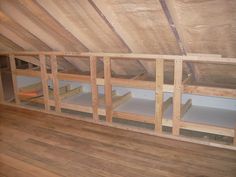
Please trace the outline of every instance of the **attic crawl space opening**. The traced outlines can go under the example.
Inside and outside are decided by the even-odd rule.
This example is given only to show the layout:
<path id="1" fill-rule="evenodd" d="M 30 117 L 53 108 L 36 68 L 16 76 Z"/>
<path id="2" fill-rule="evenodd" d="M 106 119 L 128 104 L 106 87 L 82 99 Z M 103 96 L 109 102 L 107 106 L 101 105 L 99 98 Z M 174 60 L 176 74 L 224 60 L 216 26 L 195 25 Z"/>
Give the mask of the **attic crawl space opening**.
<path id="1" fill-rule="evenodd" d="M 223 146 L 233 146 L 236 142 L 236 20 L 236 1 L 206 0 L 197 1 L 189 0 L 75 0 L 68 1 L 61 0 L 0 0 L 0 56 L 1 71 L 0 84 L 0 97 L 1 104 L 12 105 L 77 119 L 82 119 L 100 124 L 119 127 L 124 127 L 141 132 L 148 132 L 155 135 L 163 135 L 177 139 L 181 137 L 189 141 L 204 142 L 213 142 Z"/>

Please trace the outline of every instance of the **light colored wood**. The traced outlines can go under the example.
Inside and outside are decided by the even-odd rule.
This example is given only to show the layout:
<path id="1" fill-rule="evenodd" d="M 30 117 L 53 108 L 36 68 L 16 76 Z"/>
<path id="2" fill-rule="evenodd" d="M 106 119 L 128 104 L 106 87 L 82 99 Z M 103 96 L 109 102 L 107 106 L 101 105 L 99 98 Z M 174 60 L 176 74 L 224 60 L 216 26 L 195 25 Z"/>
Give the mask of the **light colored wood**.
<path id="1" fill-rule="evenodd" d="M 231 57 L 226 58 L 222 57 L 222 58 L 211 56 L 191 56 L 171 55 L 165 55 L 151 54 L 129 53 L 131 54 L 121 53 L 93 53 L 85 52 L 87 53 L 71 52 L 54 51 L 48 52 L 42 51 L 36 52 L 23 51 L 19 52 L 0 52 L 0 55 L 7 55 L 11 54 L 20 55 L 37 55 L 42 54 L 47 55 L 66 56 L 71 56 L 88 57 L 92 56 L 101 57 L 109 57 L 113 59 L 120 59 L 124 58 L 126 59 L 130 59 L 155 60 L 159 59 L 170 60 L 181 59 L 184 61 L 206 62 L 208 63 L 215 62 L 224 64 L 236 63 L 236 58 L 229 58 Z"/>
<path id="2" fill-rule="evenodd" d="M 16 70 L 15 56 L 12 54 L 9 55 L 10 64 L 12 75 L 12 81 L 13 87 L 15 98 L 16 104 L 20 104 L 20 101 L 18 97 L 18 91 L 17 80 L 15 72 Z"/>
<path id="3" fill-rule="evenodd" d="M 57 75 L 58 79 L 60 80 L 64 80 L 77 81 L 86 83 L 90 83 L 91 82 L 90 77 L 91 76 L 85 75 L 72 74 L 62 73 L 58 72 Z"/>
<path id="4" fill-rule="evenodd" d="M 191 108 L 192 104 L 192 99 L 188 99 L 188 100 L 183 106 L 182 104 L 181 111 L 181 119 L 187 111 Z"/>
<path id="5" fill-rule="evenodd" d="M 194 94 L 210 96 L 219 96 L 229 98 L 236 98 L 236 90 L 234 89 L 221 88 L 211 87 L 201 86 L 185 85 L 183 88 L 183 92 L 185 93 Z"/>
<path id="6" fill-rule="evenodd" d="M 236 128 L 235 126 L 234 132 L 234 136 L 233 143 L 235 147 L 236 145 Z"/>
<path id="7" fill-rule="evenodd" d="M 225 136 L 234 137 L 234 129 L 227 128 L 215 126 L 213 125 L 199 124 L 201 123 L 194 123 L 185 121 L 181 121 L 179 125 L 180 125 L 180 128 L 190 130 L 202 132 L 216 134 Z"/>
<path id="8" fill-rule="evenodd" d="M 40 65 L 41 78 L 42 86 L 43 93 L 44 105 L 46 110 L 50 110 L 49 99 L 48 83 L 47 71 L 46 64 L 46 59 L 45 55 L 39 55 Z"/>
<path id="9" fill-rule="evenodd" d="M 97 74 L 97 61 L 96 57 L 90 57 L 90 70 L 91 84 L 92 100 L 93 115 L 93 119 L 96 121 L 100 120 L 99 119 L 98 110 L 99 101 L 98 94 L 98 87 L 96 82 Z"/>
<path id="10" fill-rule="evenodd" d="M 175 60 L 174 71 L 174 88 L 173 105 L 173 126 L 172 131 L 173 135 L 179 135 L 180 127 L 181 109 L 182 91 L 182 74 L 183 61 L 179 59 L 177 59 Z"/>
<path id="11" fill-rule="evenodd" d="M 164 60 L 156 60 L 156 81 L 155 98 L 155 131 L 159 133 L 163 132 L 162 131 L 162 126 L 163 108 L 163 93 L 164 75 Z"/>
<path id="12" fill-rule="evenodd" d="M 0 70 L 0 102 L 4 102 L 5 98 L 4 100 L 4 93 L 3 86 L 2 77 L 2 73 Z"/>
<path id="13" fill-rule="evenodd" d="M 132 113 L 122 112 L 114 111 L 113 113 L 113 117 L 124 119 L 134 121 L 146 123 L 153 124 L 155 124 L 155 118 L 153 117 L 142 115 Z"/>
<path id="14" fill-rule="evenodd" d="M 27 76 L 36 77 L 40 77 L 41 75 L 40 71 L 36 71 L 27 69 L 16 69 L 13 73 L 17 75 Z"/>
<path id="15" fill-rule="evenodd" d="M 112 122 L 112 93 L 111 76 L 111 61 L 109 57 L 105 57 L 103 58 L 104 66 L 104 77 L 105 83 L 104 87 L 105 91 L 105 97 L 106 113 L 106 121 L 108 122 Z"/>
<path id="16" fill-rule="evenodd" d="M 113 109 L 114 109 L 123 103 L 130 99 L 132 96 L 131 92 L 129 92 L 121 96 L 115 96 L 115 98 L 113 98 L 113 102 L 112 105 Z"/>
<path id="17" fill-rule="evenodd" d="M 50 55 L 50 59 L 52 71 L 53 88 L 54 94 L 55 108 L 57 112 L 61 112 L 61 103 L 59 89 L 59 82 L 57 77 L 58 73 L 57 57 L 54 55 Z"/>

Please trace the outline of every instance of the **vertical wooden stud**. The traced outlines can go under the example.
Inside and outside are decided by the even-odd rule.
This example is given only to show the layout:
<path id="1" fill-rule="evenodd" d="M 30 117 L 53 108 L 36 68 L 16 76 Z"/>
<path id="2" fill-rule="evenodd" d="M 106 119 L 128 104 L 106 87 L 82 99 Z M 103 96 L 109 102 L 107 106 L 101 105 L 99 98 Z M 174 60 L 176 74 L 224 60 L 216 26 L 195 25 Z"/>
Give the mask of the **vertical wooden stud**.
<path id="1" fill-rule="evenodd" d="M 162 131 L 162 125 L 163 107 L 163 93 L 164 75 L 164 60 L 162 59 L 157 59 L 156 62 L 156 85 L 155 96 L 156 100 L 155 105 L 155 131 L 161 133 Z"/>
<path id="2" fill-rule="evenodd" d="M 4 93 L 3 88 L 2 75 L 1 70 L 0 73 L 0 102 L 4 102 Z"/>
<path id="3" fill-rule="evenodd" d="M 106 112 L 106 121 L 108 122 L 112 122 L 112 93 L 111 76 L 111 61 L 109 57 L 104 57 L 104 76 L 105 86 L 104 84 L 105 92 L 105 96 Z"/>
<path id="4" fill-rule="evenodd" d="M 181 110 L 182 94 L 182 75 L 183 63 L 182 59 L 176 59 L 174 65 L 174 88 L 173 105 L 173 127 L 172 131 L 173 135 L 179 135 L 180 127 Z"/>
<path id="5" fill-rule="evenodd" d="M 235 126 L 234 133 L 233 145 L 236 146 L 236 128 Z"/>
<path id="6" fill-rule="evenodd" d="M 54 100 L 55 104 L 55 108 L 56 112 L 61 112 L 61 103 L 59 91 L 59 83 L 57 75 L 58 69 L 57 60 L 56 55 L 52 55 L 50 56 L 51 66 L 52 74 L 53 86 Z"/>
<path id="7" fill-rule="evenodd" d="M 15 98 L 16 104 L 20 104 L 20 101 L 18 97 L 18 90 L 17 83 L 16 72 L 15 74 L 16 70 L 16 67 L 15 56 L 12 54 L 9 55 L 10 63 L 11 71 L 12 75 L 12 79 L 13 87 Z"/>
<path id="8" fill-rule="evenodd" d="M 49 98 L 48 83 L 47 71 L 46 64 L 46 59 L 45 55 L 40 54 L 39 56 L 40 64 L 41 79 L 43 91 L 44 101 L 45 108 L 48 112 L 50 109 L 49 102 Z"/>
<path id="9" fill-rule="evenodd" d="M 96 57 L 92 56 L 90 58 L 90 75 L 91 79 L 92 95 L 92 103 L 93 115 L 93 119 L 94 121 L 98 121 L 99 120 L 98 113 L 98 87 L 96 83 L 97 73 L 97 68 L 96 61 L 97 63 Z"/>

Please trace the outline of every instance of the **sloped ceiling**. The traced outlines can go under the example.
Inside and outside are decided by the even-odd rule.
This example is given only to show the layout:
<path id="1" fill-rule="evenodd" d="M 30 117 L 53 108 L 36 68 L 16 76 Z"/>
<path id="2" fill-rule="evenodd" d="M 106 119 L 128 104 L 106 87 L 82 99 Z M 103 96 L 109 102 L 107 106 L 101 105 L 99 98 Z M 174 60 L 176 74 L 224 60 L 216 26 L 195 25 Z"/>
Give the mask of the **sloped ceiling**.
<path id="1" fill-rule="evenodd" d="M 173 25 L 169 23 L 166 12 L 161 1 L 166 3 L 182 44 L 187 53 L 195 53 L 218 54 L 224 57 L 236 57 L 236 0 L 230 0 L 225 1 L 219 0 L 108 0 L 0 0 L 0 51 L 15 51 L 19 50 L 36 51 L 46 51 L 59 50 L 63 51 L 94 52 L 141 53 L 166 54 L 183 54 L 178 40 L 172 29 Z M 127 74 L 132 75 L 146 70 L 148 77 L 155 77 L 155 68 L 153 63 L 142 61 L 126 61 L 126 64 L 117 61 L 113 61 L 113 71 L 118 74 Z M 236 73 L 232 73 L 236 68 L 234 65 L 229 70 L 231 73 L 225 71 L 225 77 L 230 77 L 230 83 L 236 86 Z M 211 80 L 206 78 L 207 74 L 204 75 L 205 67 L 196 64 L 195 69 L 199 76 L 203 80 Z M 87 62 L 79 61 L 76 63 L 69 58 L 65 58 L 79 68 L 85 68 Z M 215 69 L 215 65 L 208 65 L 208 73 Z M 213 72 L 215 79 L 222 73 Z"/>

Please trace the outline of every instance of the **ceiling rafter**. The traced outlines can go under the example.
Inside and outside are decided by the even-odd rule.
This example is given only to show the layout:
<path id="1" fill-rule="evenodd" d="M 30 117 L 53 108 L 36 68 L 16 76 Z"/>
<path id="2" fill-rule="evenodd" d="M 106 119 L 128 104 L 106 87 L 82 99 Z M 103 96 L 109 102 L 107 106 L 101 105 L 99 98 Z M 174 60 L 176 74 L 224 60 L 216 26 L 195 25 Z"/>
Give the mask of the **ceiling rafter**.
<path id="1" fill-rule="evenodd" d="M 4 45 L 6 48 L 10 48 L 12 50 L 17 50 L 21 51 L 24 49 L 22 47 L 17 44 L 13 41 L 9 39 L 5 36 L 1 34 L 0 35 L 0 43 Z M 2 50 L 1 47 L 0 50 Z"/>
<path id="2" fill-rule="evenodd" d="M 116 30 L 116 29 L 109 21 L 103 13 L 97 6 L 94 2 L 93 0 L 88 0 L 88 1 L 95 10 L 99 15 L 105 22 L 109 27 L 116 35 L 128 49 L 128 50 L 131 54 L 132 50 L 131 49 L 125 41 L 121 36 Z"/>
<path id="3" fill-rule="evenodd" d="M 108 13 L 110 11 L 107 11 L 107 13 L 104 13 L 105 9 L 104 4 L 100 1 L 101 2 L 94 0 L 88 0 L 91 5 L 105 22 L 111 29 L 119 38 L 129 50 L 129 53 L 133 53 L 138 51 L 137 50 L 133 45 L 130 45 L 133 43 L 131 38 L 129 36 L 127 32 L 123 31 L 121 25 L 113 21 L 112 13 L 109 13 L 110 14 L 110 18 L 109 19 L 107 15 Z M 146 66 L 142 61 L 138 60 L 137 61 L 141 68 L 142 67 L 145 72 L 148 72 L 148 68 Z"/>
<path id="4" fill-rule="evenodd" d="M 169 24 L 170 28 L 174 35 L 180 49 L 182 55 L 187 55 L 187 46 L 184 41 L 184 39 L 181 28 L 178 22 L 176 10 L 175 12 L 175 7 L 174 1 L 176 0 L 159 0 L 160 3 L 163 11 L 166 17 Z M 195 73 L 196 68 L 194 68 L 194 67 L 191 63 L 187 63 L 187 66 L 192 74 L 193 80 L 196 80 L 196 71 Z"/>
<path id="5" fill-rule="evenodd" d="M 2 22 L 0 26 L 1 29 L 1 33 L 6 36 L 13 41 L 18 44 L 20 44 L 15 40 L 18 39 L 23 42 L 20 43 L 22 44 L 26 44 L 23 48 L 27 50 L 36 50 L 34 49 L 48 51 L 52 50 L 46 43 L 41 40 L 27 29 L 16 21 L 7 15 L 1 10 L 0 11 L 0 17 L 2 20 Z M 12 34 L 12 36 L 11 38 L 7 35 Z M 28 47 L 28 48 L 26 47 L 27 45 Z M 6 34 L 3 33 L 5 32 Z"/>

